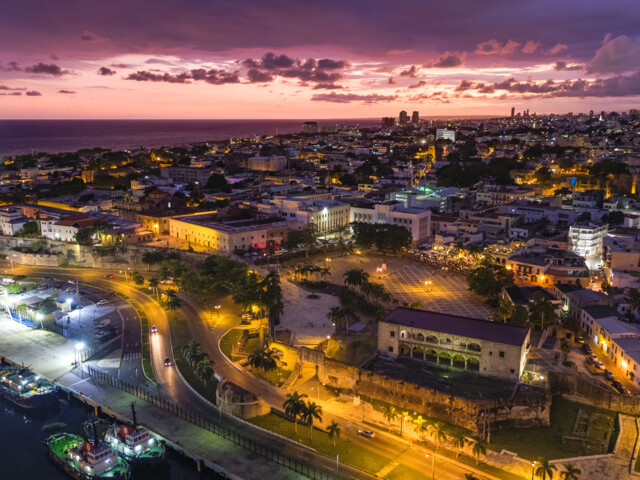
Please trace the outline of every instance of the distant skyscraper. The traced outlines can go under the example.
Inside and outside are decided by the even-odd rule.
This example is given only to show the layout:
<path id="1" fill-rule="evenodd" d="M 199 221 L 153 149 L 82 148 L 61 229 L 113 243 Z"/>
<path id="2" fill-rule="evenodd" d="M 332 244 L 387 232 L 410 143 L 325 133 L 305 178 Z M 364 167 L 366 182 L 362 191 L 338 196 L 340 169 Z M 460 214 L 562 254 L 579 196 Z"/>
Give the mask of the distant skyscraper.
<path id="1" fill-rule="evenodd" d="M 382 128 L 391 128 L 395 126 L 395 118 L 393 117 L 383 117 L 382 120 Z"/>
<path id="2" fill-rule="evenodd" d="M 515 107 L 512 107 L 511 110 L 511 116 L 512 118 L 515 117 Z"/>
<path id="3" fill-rule="evenodd" d="M 406 111 L 401 111 L 399 114 L 399 123 L 400 125 L 404 125 L 408 123 L 409 119 L 408 115 Z"/>
<path id="4" fill-rule="evenodd" d="M 419 122 L 419 113 L 418 111 L 414 111 L 412 114 L 411 120 L 413 124 L 418 124 Z"/>
<path id="5" fill-rule="evenodd" d="M 303 125 L 303 133 L 308 134 L 313 134 L 317 133 L 318 129 L 317 122 L 304 122 Z"/>
<path id="6" fill-rule="evenodd" d="M 591 110 L 590 109 L 589 118 L 593 118 L 594 114 L 594 112 L 595 111 Z"/>

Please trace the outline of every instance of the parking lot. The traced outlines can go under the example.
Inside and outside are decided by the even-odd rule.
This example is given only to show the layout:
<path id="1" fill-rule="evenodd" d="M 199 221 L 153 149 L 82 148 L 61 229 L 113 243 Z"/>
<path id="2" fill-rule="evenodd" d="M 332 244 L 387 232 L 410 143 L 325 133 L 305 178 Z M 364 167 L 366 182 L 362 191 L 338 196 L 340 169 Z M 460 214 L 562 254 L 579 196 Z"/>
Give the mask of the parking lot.
<path id="1" fill-rule="evenodd" d="M 330 262 L 322 262 L 322 266 L 329 263 L 331 270 L 331 277 L 326 279 L 334 283 L 343 284 L 345 271 L 355 268 L 363 268 L 370 276 L 370 281 L 381 282 L 392 295 L 401 302 L 411 303 L 420 302 L 422 309 L 475 318 L 488 319 L 493 311 L 486 306 L 480 298 L 469 292 L 464 275 L 451 272 L 444 272 L 440 268 L 428 266 L 417 261 L 406 257 L 401 258 L 382 256 L 371 256 L 350 255 L 352 256 L 332 258 Z M 386 269 L 381 272 L 376 270 L 386 264 Z M 430 279 L 430 284 L 425 284 Z"/>

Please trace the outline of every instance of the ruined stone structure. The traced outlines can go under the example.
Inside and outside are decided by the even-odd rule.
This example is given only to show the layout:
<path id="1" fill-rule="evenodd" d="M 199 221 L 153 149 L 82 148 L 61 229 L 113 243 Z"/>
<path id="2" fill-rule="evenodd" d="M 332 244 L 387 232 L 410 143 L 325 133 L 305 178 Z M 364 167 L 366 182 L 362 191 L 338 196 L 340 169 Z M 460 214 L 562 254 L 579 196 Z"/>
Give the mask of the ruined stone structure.
<path id="1" fill-rule="evenodd" d="M 497 428 L 501 425 L 534 426 L 549 425 L 549 413 L 551 398 L 545 391 L 538 389 L 526 389 L 518 392 L 515 396 L 496 400 L 463 398 L 433 389 L 376 374 L 341 362 L 326 358 L 323 352 L 303 347 L 299 348 L 272 342 L 271 347 L 282 352 L 282 360 L 289 365 L 300 363 L 315 363 L 319 381 L 329 386 L 357 395 L 362 395 L 389 403 L 401 408 L 427 415 L 477 431 L 489 428 Z"/>
<path id="2" fill-rule="evenodd" d="M 227 380 L 224 380 L 218 384 L 216 391 L 216 402 L 223 411 L 234 416 L 244 419 L 266 414 L 270 412 L 270 406 L 258 395 L 256 395 Z"/>

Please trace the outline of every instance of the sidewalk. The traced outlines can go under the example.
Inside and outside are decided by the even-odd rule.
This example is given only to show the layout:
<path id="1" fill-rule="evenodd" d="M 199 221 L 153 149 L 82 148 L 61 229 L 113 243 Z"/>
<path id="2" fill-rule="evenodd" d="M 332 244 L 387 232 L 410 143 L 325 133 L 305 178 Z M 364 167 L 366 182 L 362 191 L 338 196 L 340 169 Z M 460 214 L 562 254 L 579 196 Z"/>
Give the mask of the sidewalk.
<path id="1" fill-rule="evenodd" d="M 161 436 L 178 445 L 195 456 L 209 461 L 218 466 L 232 478 L 241 478 L 247 480 L 263 480 L 267 478 L 290 479 L 299 479 L 303 477 L 286 468 L 269 461 L 225 439 L 165 412 L 136 397 L 115 388 L 95 383 L 85 374 L 71 366 L 73 359 L 73 342 L 63 337 L 46 331 L 30 329 L 7 319 L 3 314 L 0 318 L 0 354 L 10 360 L 30 366 L 42 375 L 55 380 L 60 384 L 84 397 L 109 409 L 124 418 L 129 418 L 131 402 L 136 402 L 138 418 L 140 422 Z"/>

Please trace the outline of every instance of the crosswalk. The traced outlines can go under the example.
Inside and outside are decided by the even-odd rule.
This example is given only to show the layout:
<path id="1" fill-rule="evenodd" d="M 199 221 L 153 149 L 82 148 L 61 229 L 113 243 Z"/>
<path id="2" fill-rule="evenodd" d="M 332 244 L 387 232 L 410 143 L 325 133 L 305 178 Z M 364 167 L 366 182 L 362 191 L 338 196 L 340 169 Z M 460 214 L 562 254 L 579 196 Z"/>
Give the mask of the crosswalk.
<path id="1" fill-rule="evenodd" d="M 142 358 L 142 356 L 141 352 L 128 352 L 130 353 L 125 353 L 123 356 L 123 360 L 133 360 Z"/>
<path id="2" fill-rule="evenodd" d="M 119 305 L 115 306 L 116 310 L 122 310 L 120 311 L 129 310 L 134 310 L 134 306 L 133 308 L 130 304 L 121 304 Z"/>

